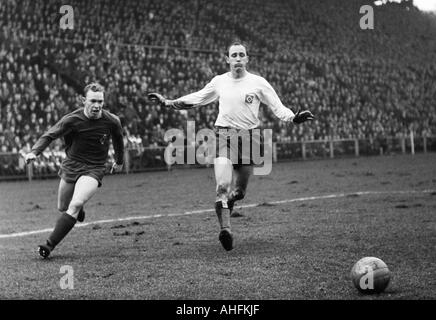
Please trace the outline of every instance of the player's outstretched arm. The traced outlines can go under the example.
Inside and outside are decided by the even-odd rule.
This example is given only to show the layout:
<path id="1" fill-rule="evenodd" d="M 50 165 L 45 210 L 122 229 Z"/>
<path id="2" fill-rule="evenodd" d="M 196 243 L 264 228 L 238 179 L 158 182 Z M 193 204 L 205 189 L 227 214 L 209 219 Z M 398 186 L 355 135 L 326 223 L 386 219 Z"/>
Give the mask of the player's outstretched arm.
<path id="1" fill-rule="evenodd" d="M 168 107 L 177 110 L 189 109 L 193 107 L 193 105 L 191 104 L 187 104 L 181 101 L 175 100 L 170 100 L 165 98 L 165 97 L 158 93 L 149 93 L 148 96 L 149 100 L 150 100 L 157 103 L 163 107 Z"/>
<path id="2" fill-rule="evenodd" d="M 35 156 L 39 156 L 50 144 L 53 141 L 67 134 L 72 131 L 70 123 L 71 123 L 72 119 L 69 113 L 60 120 L 45 133 L 40 137 L 32 148 L 31 151 Z"/>
<path id="3" fill-rule="evenodd" d="M 297 124 L 304 123 L 302 122 L 310 121 L 314 119 L 314 115 L 308 110 L 301 111 L 301 109 L 299 109 L 292 121 Z"/>

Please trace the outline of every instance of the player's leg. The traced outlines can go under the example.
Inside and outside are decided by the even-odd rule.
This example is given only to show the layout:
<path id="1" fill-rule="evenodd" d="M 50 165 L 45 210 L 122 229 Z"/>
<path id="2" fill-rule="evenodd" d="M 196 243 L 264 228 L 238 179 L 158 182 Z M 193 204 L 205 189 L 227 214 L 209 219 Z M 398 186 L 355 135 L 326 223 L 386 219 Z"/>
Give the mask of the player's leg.
<path id="1" fill-rule="evenodd" d="M 62 213 L 66 212 L 67 210 L 73 195 L 74 191 L 75 183 L 70 183 L 61 178 L 58 191 L 58 210 Z M 77 217 L 77 221 L 82 222 L 84 221 L 85 216 L 85 212 L 83 207 L 82 207 Z"/>
<path id="2" fill-rule="evenodd" d="M 58 206 L 57 204 L 58 209 L 61 213 L 65 213 L 67 211 L 68 207 L 73 195 L 75 186 L 75 183 L 70 183 L 61 178 L 58 189 Z"/>
<path id="3" fill-rule="evenodd" d="M 71 185 L 71 183 L 64 182 L 66 186 L 61 186 L 61 184 L 60 184 L 58 196 L 58 208 L 61 213 L 65 213 L 68 209 L 74 193 L 75 185 L 77 184 L 72 184 L 73 186 L 71 194 L 69 189 L 70 189 L 68 185 Z M 85 212 L 82 205 L 82 207 L 77 215 L 77 219 L 76 220 L 80 222 L 83 222 L 85 217 Z M 64 189 L 63 192 L 61 192 L 61 188 Z"/>
<path id="4" fill-rule="evenodd" d="M 74 191 L 75 183 L 70 183 L 61 178 L 58 189 L 58 200 L 57 207 L 61 215 L 58 219 L 56 224 L 62 223 L 63 219 L 62 217 L 65 213 L 72 198 Z M 46 257 L 50 254 L 50 252 L 55 247 L 47 240 L 46 244 L 40 245 L 39 248 L 39 252 L 41 256 Z"/>
<path id="5" fill-rule="evenodd" d="M 222 212 L 223 212 L 222 208 L 228 209 L 228 198 L 230 193 L 232 181 L 232 175 L 233 171 L 232 162 L 228 159 L 224 157 L 219 157 L 214 160 L 214 167 L 216 183 L 216 207 L 221 208 L 217 212 L 218 217 L 221 228 L 230 228 L 230 220 L 226 221 L 223 221 Z"/>
<path id="6" fill-rule="evenodd" d="M 79 212 L 77 217 L 77 221 L 79 222 L 83 222 L 85 218 L 85 214 L 84 207 L 82 207 Z"/>
<path id="7" fill-rule="evenodd" d="M 50 253 L 61 241 L 69 232 L 74 226 L 77 220 L 77 217 L 84 204 L 95 194 L 98 189 L 99 183 L 94 177 L 88 176 L 81 176 L 77 181 L 74 188 L 74 193 L 66 211 L 67 212 L 62 213 L 57 221 L 54 229 L 47 241 L 48 248 L 41 245 L 39 251 L 42 257 L 47 257 Z"/>
<path id="8" fill-rule="evenodd" d="M 215 208 L 221 230 L 219 237 L 219 239 L 226 250 L 231 250 L 233 247 L 233 238 L 231 234 L 230 217 L 230 211 L 228 207 L 228 199 L 231 187 L 232 181 L 233 166 L 231 161 L 224 157 L 219 157 L 214 160 L 214 167 L 216 182 L 216 199 Z"/>
<path id="9" fill-rule="evenodd" d="M 239 200 L 242 200 L 245 196 L 248 184 L 249 178 L 251 174 L 252 170 L 252 165 L 237 165 L 239 166 L 234 166 L 233 170 L 233 181 L 234 181 L 232 190 L 229 195 L 228 204 L 231 213 L 232 213 L 235 202 Z"/>
<path id="10" fill-rule="evenodd" d="M 99 182 L 96 178 L 92 176 L 84 175 L 79 178 L 76 183 L 75 190 L 71 201 L 69 205 L 66 213 L 73 217 L 77 218 L 77 216 L 82 208 L 85 204 L 87 202 L 92 198 L 97 191 L 99 186 Z"/>
<path id="11" fill-rule="evenodd" d="M 70 190 L 75 188 L 71 186 L 74 186 L 78 177 L 85 173 L 83 169 L 84 169 L 83 164 L 78 163 L 67 158 L 63 160 L 59 171 L 59 175 L 61 178 L 61 182 L 59 186 L 58 197 L 58 208 L 61 213 L 65 212 L 67 210 L 72 197 L 72 191 Z M 85 216 L 85 212 L 83 208 L 82 208 L 76 220 L 83 223 Z"/>

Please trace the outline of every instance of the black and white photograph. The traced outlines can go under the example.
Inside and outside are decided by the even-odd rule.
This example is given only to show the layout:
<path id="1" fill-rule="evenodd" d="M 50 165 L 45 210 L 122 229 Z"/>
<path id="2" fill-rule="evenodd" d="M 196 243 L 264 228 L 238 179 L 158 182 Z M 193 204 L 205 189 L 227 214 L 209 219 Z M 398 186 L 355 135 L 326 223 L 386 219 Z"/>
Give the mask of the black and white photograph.
<path id="1" fill-rule="evenodd" d="M 234 319 L 267 316 L 275 302 L 345 300 L 370 302 L 392 300 L 436 300 L 436 0 L 90 0 L 0 0 L 0 301 L 64 301 L 103 300 L 160 302 L 159 308 L 173 319 L 207 318 Z"/>

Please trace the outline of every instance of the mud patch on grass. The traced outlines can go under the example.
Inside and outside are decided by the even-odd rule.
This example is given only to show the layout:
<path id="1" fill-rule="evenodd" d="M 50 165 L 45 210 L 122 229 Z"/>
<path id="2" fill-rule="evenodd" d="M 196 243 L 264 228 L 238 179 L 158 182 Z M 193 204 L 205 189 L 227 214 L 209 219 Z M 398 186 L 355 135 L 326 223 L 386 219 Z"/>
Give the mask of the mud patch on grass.
<path id="1" fill-rule="evenodd" d="M 355 198 L 360 197 L 360 195 L 358 194 L 353 193 L 355 194 L 349 194 L 345 196 L 348 198 Z"/>
<path id="2" fill-rule="evenodd" d="M 332 173 L 333 176 L 338 177 L 344 177 L 347 175 L 343 174 L 337 173 Z"/>
<path id="3" fill-rule="evenodd" d="M 115 229 L 126 228 L 127 226 L 120 224 L 122 225 L 116 225 L 111 227 L 110 229 Z"/>
<path id="4" fill-rule="evenodd" d="M 267 207 L 274 206 L 276 205 L 271 203 L 265 202 L 263 202 L 259 204 L 258 203 L 257 207 Z"/>
<path id="5" fill-rule="evenodd" d="M 131 223 L 126 226 L 137 226 L 150 225 L 154 223 L 150 221 L 149 221 L 141 222 L 135 221 Z"/>
<path id="6" fill-rule="evenodd" d="M 28 209 L 27 211 L 32 211 L 41 210 L 44 208 L 39 205 L 40 204 L 35 204 L 35 205 Z"/>
<path id="7" fill-rule="evenodd" d="M 415 184 L 417 186 L 421 186 L 428 183 L 426 182 L 428 181 L 420 181 Z"/>
<path id="8" fill-rule="evenodd" d="M 36 281 L 37 279 L 29 277 L 28 277 L 23 278 L 27 281 Z"/>
<path id="9" fill-rule="evenodd" d="M 398 176 L 400 177 L 411 176 L 411 173 L 405 172 L 401 172 L 397 173 L 397 177 Z"/>
<path id="10" fill-rule="evenodd" d="M 231 278 L 234 274 L 233 272 L 225 271 L 224 272 L 220 272 L 218 273 L 225 277 Z"/>
<path id="11" fill-rule="evenodd" d="M 115 274 L 113 273 L 109 273 L 101 276 L 103 278 L 108 278 L 112 276 L 113 275 Z"/>
<path id="12" fill-rule="evenodd" d="M 237 211 L 233 211 L 231 215 L 231 217 L 243 217 L 246 216 Z"/>
<path id="13" fill-rule="evenodd" d="M 113 235 L 116 236 L 128 236 L 132 234 L 131 232 L 126 230 L 126 231 L 118 233 L 119 232 L 114 232 Z"/>
<path id="14" fill-rule="evenodd" d="M 400 204 L 395 206 L 395 208 L 401 209 L 414 208 L 422 207 L 423 205 L 419 203 L 415 203 L 417 204 Z"/>

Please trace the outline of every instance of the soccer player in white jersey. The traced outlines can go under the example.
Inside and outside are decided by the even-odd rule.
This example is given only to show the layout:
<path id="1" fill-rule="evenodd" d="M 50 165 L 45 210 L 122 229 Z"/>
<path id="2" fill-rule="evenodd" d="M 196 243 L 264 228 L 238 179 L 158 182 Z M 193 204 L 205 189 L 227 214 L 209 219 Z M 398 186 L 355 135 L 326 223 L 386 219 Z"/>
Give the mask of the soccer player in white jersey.
<path id="1" fill-rule="evenodd" d="M 186 95 L 175 100 L 170 100 L 157 93 L 148 94 L 149 99 L 158 103 L 163 106 L 179 110 L 208 104 L 218 99 L 219 103 L 219 112 L 215 124 L 216 130 L 234 132 L 241 130 L 246 130 L 251 133 L 260 123 L 258 116 L 259 106 L 261 102 L 267 105 L 280 120 L 298 124 L 314 118 L 310 111 L 298 111 L 296 114 L 291 110 L 283 105 L 273 87 L 262 77 L 247 71 L 247 64 L 249 60 L 245 45 L 235 42 L 229 46 L 227 54 L 226 61 L 230 68 L 229 72 L 216 76 L 200 91 Z M 238 151 L 238 163 L 231 162 L 233 149 L 228 143 L 221 143 L 217 140 L 217 156 L 214 161 L 214 167 L 216 182 L 216 199 L 215 208 L 220 226 L 219 240 L 226 251 L 233 250 L 233 237 L 230 224 L 230 217 L 235 201 L 244 199 L 250 174 L 252 170 L 252 161 L 245 165 L 240 163 L 240 148 L 236 147 Z M 221 148 L 227 148 L 229 152 L 222 152 Z M 262 144 L 262 140 L 255 142 Z M 253 140 L 250 134 L 250 143 Z"/>

